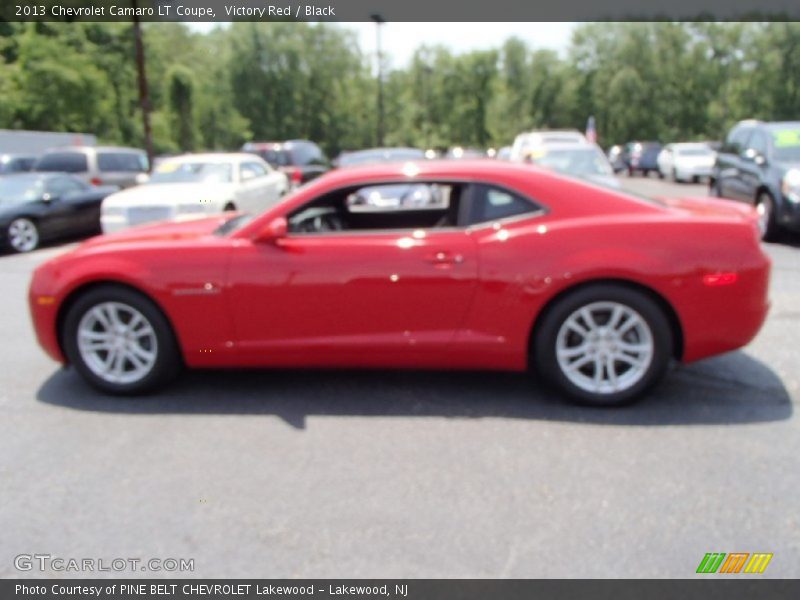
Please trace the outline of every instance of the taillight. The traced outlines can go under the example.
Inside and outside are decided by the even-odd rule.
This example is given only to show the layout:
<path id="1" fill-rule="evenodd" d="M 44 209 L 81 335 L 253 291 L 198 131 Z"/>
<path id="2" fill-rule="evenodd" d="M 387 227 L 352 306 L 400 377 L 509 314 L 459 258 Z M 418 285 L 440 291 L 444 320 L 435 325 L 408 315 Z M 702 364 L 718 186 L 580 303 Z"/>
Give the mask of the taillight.
<path id="1" fill-rule="evenodd" d="M 738 279 L 738 274 L 734 272 L 730 272 L 726 273 L 720 273 L 706 274 L 703 278 L 703 283 L 710 287 L 734 284 Z"/>
<path id="2" fill-rule="evenodd" d="M 101 179 L 97 177 L 94 177 L 90 179 L 90 183 L 93 185 L 98 186 L 102 185 L 103 183 Z"/>
<path id="3" fill-rule="evenodd" d="M 298 168 L 291 170 L 290 179 L 292 183 L 298 185 L 302 183 L 302 171 Z"/>

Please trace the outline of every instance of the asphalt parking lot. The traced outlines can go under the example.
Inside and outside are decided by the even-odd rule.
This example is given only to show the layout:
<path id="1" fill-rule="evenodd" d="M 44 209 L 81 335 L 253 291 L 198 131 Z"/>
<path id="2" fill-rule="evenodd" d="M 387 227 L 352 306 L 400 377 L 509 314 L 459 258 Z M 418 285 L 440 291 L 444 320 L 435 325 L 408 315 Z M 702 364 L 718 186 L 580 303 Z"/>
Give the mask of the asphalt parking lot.
<path id="1" fill-rule="evenodd" d="M 771 315 L 758 338 L 741 351 L 674 370 L 663 384 L 639 405 L 614 411 L 571 407 L 521 375 L 399 372 L 191 372 L 161 395 L 121 400 L 91 391 L 72 370 L 60 370 L 36 345 L 26 307 L 26 289 L 33 267 L 62 249 L 50 247 L 25 256 L 0 256 L 3 286 L 0 296 L 0 482 L 0 577 L 42 575 L 14 569 L 14 556 L 33 553 L 69 558 L 192 558 L 196 577 L 691 577 L 706 552 L 774 552 L 764 577 L 800 577 L 800 421 L 796 412 L 800 390 L 800 245 L 790 240 L 766 246 L 774 262 Z M 624 179 L 624 186 L 646 194 L 706 195 L 705 187 L 639 179 Z M 46 575 L 87 576 L 49 571 Z"/>

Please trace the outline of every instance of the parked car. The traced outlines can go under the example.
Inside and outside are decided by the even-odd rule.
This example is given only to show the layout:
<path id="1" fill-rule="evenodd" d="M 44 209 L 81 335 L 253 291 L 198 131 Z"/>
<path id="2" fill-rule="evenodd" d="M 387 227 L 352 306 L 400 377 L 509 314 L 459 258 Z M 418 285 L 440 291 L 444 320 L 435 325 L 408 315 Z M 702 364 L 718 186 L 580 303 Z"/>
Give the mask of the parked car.
<path id="1" fill-rule="evenodd" d="M 613 169 L 614 173 L 619 173 L 627 170 L 627 165 L 628 157 L 626 145 L 612 145 L 607 152 L 607 157 Z"/>
<path id="2" fill-rule="evenodd" d="M 759 216 L 759 225 L 762 239 L 766 241 L 774 240 L 782 229 L 800 233 L 800 121 L 770 123 L 748 120 L 739 123 L 731 129 L 717 157 L 710 181 L 711 194 L 715 196 L 745 201 L 755 206 Z"/>
<path id="3" fill-rule="evenodd" d="M 33 170 L 40 172 L 62 172 L 69 173 L 93 185 L 113 185 L 123 188 L 129 187 L 146 181 L 149 168 L 147 157 L 144 151 L 132 148 L 99 146 L 101 147 L 67 147 L 48 150 L 34 164 Z"/>
<path id="4" fill-rule="evenodd" d="M 114 186 L 96 187 L 70 175 L 58 173 L 20 173 L 0 177 L 0 241 L 6 249 L 15 252 L 28 252 L 34 250 L 43 242 L 70 236 L 88 235 L 100 233 L 100 206 L 103 199 L 118 188 Z"/>
<path id="5" fill-rule="evenodd" d="M 375 148 L 356 151 L 342 152 L 333 162 L 334 166 L 338 168 L 377 163 L 405 161 L 426 160 L 426 156 L 424 151 L 416 148 L 396 147 L 397 148 Z"/>
<path id="6" fill-rule="evenodd" d="M 690 181 L 695 182 L 709 178 L 716 159 L 716 153 L 705 143 L 672 143 L 665 146 L 660 152 L 657 157 L 658 172 L 660 177 L 670 177 L 673 181 L 680 182 Z"/>
<path id="7" fill-rule="evenodd" d="M 455 146 L 448 149 L 443 158 L 454 160 L 469 159 L 476 159 L 487 158 L 487 152 L 478 148 Z"/>
<path id="8" fill-rule="evenodd" d="M 662 145 L 657 142 L 630 142 L 627 146 L 623 154 L 628 174 L 630 176 L 640 173 L 646 177 L 652 172 L 657 173 L 659 169 L 657 160 L 658 156 L 662 149 Z"/>
<path id="9" fill-rule="evenodd" d="M 510 160 L 517 162 L 524 162 L 527 158 L 532 149 L 555 143 L 587 143 L 588 141 L 584 134 L 576 130 L 535 130 L 528 132 L 524 132 L 517 135 L 511 148 L 510 156 Z"/>
<path id="10" fill-rule="evenodd" d="M 165 159 L 159 162 L 147 183 L 109 196 L 102 204 L 101 222 L 104 233 L 112 233 L 129 227 L 162 220 L 191 220 L 226 211 L 240 211 L 259 212 L 276 203 L 288 190 L 288 181 L 285 174 L 272 168 L 267 162 L 249 153 L 212 153 L 208 154 L 189 154 Z"/>
<path id="11" fill-rule="evenodd" d="M 757 239 L 755 210 L 739 203 L 710 199 L 650 201 L 533 167 L 489 160 L 441 161 L 383 164 L 332 171 L 259 215 L 220 215 L 185 223 L 168 223 L 95 239 L 35 269 L 28 296 L 38 340 L 52 358 L 73 365 L 89 383 L 108 393 L 132 394 L 154 389 L 172 379 L 182 367 L 339 367 L 465 369 L 525 371 L 531 363 L 545 380 L 581 402 L 614 405 L 637 399 L 663 376 L 671 360 L 691 362 L 744 346 L 757 334 L 766 316 L 770 262 Z M 391 206 L 363 213 L 349 210 L 348 199 L 368 188 L 438 186 L 444 201 L 438 210 L 412 210 Z"/>
<path id="12" fill-rule="evenodd" d="M 529 155 L 529 161 L 533 163 L 559 172 L 563 174 L 586 179 L 598 184 L 616 188 L 621 187 L 607 158 L 600 147 L 593 143 L 583 142 L 581 143 L 554 143 L 531 151 Z"/>
<path id="13" fill-rule="evenodd" d="M 251 142 L 244 145 L 242 151 L 258 155 L 276 169 L 283 171 L 289 179 L 291 189 L 301 185 L 315 178 L 328 171 L 331 167 L 330 161 L 322 150 L 316 143 L 306 140 L 289 140 L 281 142 Z"/>
<path id="14" fill-rule="evenodd" d="M 31 171 L 36 160 L 37 160 L 37 156 L 24 154 L 2 154 L 0 157 L 0 175 L 14 173 Z"/>

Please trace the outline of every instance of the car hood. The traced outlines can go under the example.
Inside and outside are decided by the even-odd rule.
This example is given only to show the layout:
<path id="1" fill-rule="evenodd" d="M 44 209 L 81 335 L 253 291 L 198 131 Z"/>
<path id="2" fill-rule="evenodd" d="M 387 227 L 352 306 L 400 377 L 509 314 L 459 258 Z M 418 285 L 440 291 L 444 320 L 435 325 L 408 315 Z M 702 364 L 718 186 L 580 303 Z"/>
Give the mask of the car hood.
<path id="1" fill-rule="evenodd" d="M 684 197 L 678 198 L 658 197 L 657 199 L 670 208 L 697 217 L 725 217 L 737 219 L 755 224 L 757 220 L 757 214 L 753 206 L 741 202 L 711 197 Z"/>
<path id="2" fill-rule="evenodd" d="M 195 203 L 201 200 L 229 199 L 233 191 L 233 184 L 184 183 L 158 183 L 154 184 L 146 184 L 126 189 L 108 196 L 104 201 L 104 207 L 115 206 L 121 207 L 134 206 L 190 203 Z"/>
<path id="3" fill-rule="evenodd" d="M 237 215 L 237 213 L 229 212 L 218 216 L 180 222 L 162 222 L 151 225 L 145 225 L 124 230 L 120 232 L 98 236 L 90 239 L 81 245 L 77 250 L 87 250 L 120 245 L 161 243 L 185 242 L 189 240 L 198 239 L 211 235 L 221 225 Z"/>

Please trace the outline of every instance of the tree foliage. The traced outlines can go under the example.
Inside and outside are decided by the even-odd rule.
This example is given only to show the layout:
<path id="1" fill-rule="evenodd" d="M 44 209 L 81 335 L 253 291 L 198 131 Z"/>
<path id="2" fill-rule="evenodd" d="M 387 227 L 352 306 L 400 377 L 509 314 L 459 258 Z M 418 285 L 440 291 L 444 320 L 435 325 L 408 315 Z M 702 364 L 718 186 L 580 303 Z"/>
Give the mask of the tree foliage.
<path id="1" fill-rule="evenodd" d="M 636 138 L 670 140 L 719 138 L 732 123 L 743 118 L 800 119 L 800 23 L 588 23 L 577 28 L 565 56 L 533 47 L 513 37 L 494 48 L 457 55 L 442 46 L 420 46 L 406 67 L 387 70 L 384 81 L 386 143 L 426 147 L 506 145 L 521 131 L 532 128 L 583 128 L 589 115 L 595 115 L 600 139 L 604 146 Z M 363 54 L 353 32 L 335 25 L 298 23 L 237 23 L 201 34 L 178 23 L 147 23 L 144 29 L 156 151 L 234 149 L 247 140 L 307 138 L 318 141 L 331 153 L 375 144 L 377 83 L 372 68 L 374 57 Z M 142 146 L 143 139 L 134 60 L 134 40 L 130 23 L 0 23 L 0 127 L 96 133 L 105 142 Z"/>

